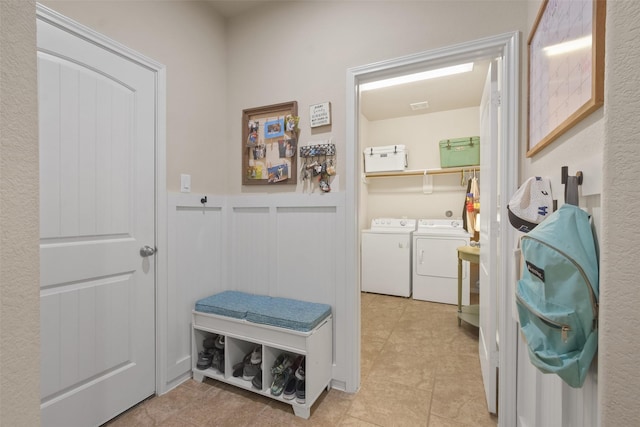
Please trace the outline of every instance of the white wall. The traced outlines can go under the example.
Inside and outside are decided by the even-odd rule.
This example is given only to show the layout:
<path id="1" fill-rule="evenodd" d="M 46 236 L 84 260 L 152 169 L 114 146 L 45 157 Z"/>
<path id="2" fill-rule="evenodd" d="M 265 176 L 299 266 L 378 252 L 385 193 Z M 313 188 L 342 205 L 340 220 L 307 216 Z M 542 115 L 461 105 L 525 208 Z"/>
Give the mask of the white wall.
<path id="1" fill-rule="evenodd" d="M 602 210 L 600 303 L 599 398 L 601 409 L 601 426 L 637 425 L 640 418 L 640 406 L 637 401 L 640 391 L 640 377 L 637 373 L 640 359 L 640 342 L 637 338 L 637 333 L 640 328 L 640 295 L 636 261 L 640 255 L 639 234 L 635 225 L 633 213 L 640 209 L 640 201 L 636 184 L 640 176 L 640 146 L 637 139 L 640 134 L 639 101 L 640 78 L 638 71 L 640 64 L 640 50 L 638 44 L 640 37 L 640 2 L 611 0 L 607 4 L 607 17 L 606 68 L 605 81 L 604 158 Z"/>
<path id="2" fill-rule="evenodd" d="M 371 121 L 367 122 L 367 136 L 360 138 L 362 152 L 367 147 L 401 144 L 406 145 L 409 151 L 408 169 L 440 169 L 439 140 L 479 135 L 479 106 L 461 109 L 383 120 Z M 369 224 L 371 219 L 377 217 L 444 218 L 447 210 L 453 211 L 453 218 L 461 218 L 465 196 L 466 184 L 461 178 L 461 174 L 433 175 L 432 194 L 423 193 L 423 176 L 381 178 L 368 178 L 366 205 L 367 218 L 363 226 Z"/>
<path id="3" fill-rule="evenodd" d="M 203 193 L 225 194 L 227 186 L 228 142 L 226 135 L 226 93 L 226 52 L 225 23 L 206 1 L 193 1 L 43 0 L 44 5 L 165 65 L 167 72 L 167 190 L 179 191 L 180 173 L 191 174 L 192 192 Z"/>
<path id="4" fill-rule="evenodd" d="M 39 291 L 39 216 L 38 145 L 35 4 L 33 0 L 0 0 L 0 240 L 0 343 L 0 425 L 15 426 L 35 426 L 40 424 L 39 395 L 40 364 L 38 355 L 40 350 Z"/>

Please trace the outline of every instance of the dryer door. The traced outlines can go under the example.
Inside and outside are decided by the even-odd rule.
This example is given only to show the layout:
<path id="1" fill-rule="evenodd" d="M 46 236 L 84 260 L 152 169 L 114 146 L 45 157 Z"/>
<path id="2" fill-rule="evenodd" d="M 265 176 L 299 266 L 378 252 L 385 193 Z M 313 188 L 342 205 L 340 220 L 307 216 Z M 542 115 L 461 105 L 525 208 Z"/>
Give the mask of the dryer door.
<path id="1" fill-rule="evenodd" d="M 457 279 L 457 247 L 468 245 L 468 239 L 451 237 L 418 237 L 416 240 L 416 247 L 415 251 L 416 261 L 416 273 L 421 276 L 431 276 Z M 465 263 L 463 270 L 463 278 L 466 278 L 468 268 Z"/>
<path id="2" fill-rule="evenodd" d="M 413 284 L 413 299 L 452 304 L 457 304 L 457 270 L 458 266 L 457 255 L 457 248 L 468 244 L 468 238 L 449 236 L 423 236 L 415 238 L 415 256 L 414 260 L 415 266 L 415 274 Z M 469 304 L 469 294 L 468 263 L 463 263 L 463 286 L 462 290 L 463 304 Z"/>

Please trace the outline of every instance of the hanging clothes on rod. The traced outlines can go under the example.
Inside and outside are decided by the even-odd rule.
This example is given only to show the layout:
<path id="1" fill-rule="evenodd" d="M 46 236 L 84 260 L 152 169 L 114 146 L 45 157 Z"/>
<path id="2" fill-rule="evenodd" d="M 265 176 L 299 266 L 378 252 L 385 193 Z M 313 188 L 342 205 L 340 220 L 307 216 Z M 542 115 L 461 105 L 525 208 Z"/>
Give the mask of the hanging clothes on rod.
<path id="1" fill-rule="evenodd" d="M 479 196 L 480 198 L 478 180 L 476 176 L 473 176 L 469 181 L 468 189 L 466 197 L 466 207 L 465 211 L 466 221 L 466 230 L 471 234 L 475 234 L 476 228 L 480 225 L 476 223 L 476 203 L 479 209 Z"/>
<path id="2" fill-rule="evenodd" d="M 479 233 L 480 229 L 480 196 L 479 183 L 479 179 L 476 175 L 476 171 L 474 168 L 473 172 L 472 185 L 473 198 L 474 218 L 474 231 Z"/>
<path id="3" fill-rule="evenodd" d="M 468 199 L 468 195 L 471 191 L 471 180 L 470 178 L 467 182 L 467 187 L 465 193 L 465 200 L 463 206 L 462 214 L 463 224 L 463 228 L 468 231 L 468 221 L 467 210 L 469 201 Z"/>

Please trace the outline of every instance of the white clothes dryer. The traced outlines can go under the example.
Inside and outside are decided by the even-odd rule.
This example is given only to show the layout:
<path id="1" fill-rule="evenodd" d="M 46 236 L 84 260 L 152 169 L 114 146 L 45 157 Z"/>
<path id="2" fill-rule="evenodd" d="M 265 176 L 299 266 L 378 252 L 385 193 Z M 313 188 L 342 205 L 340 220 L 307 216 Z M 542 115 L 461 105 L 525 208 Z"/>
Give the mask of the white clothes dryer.
<path id="1" fill-rule="evenodd" d="M 370 229 L 363 230 L 361 236 L 361 291 L 406 297 L 411 297 L 412 288 L 411 284 L 412 258 L 412 234 L 416 227 L 416 220 L 403 218 L 378 218 L 372 220 Z"/>
<path id="2" fill-rule="evenodd" d="M 439 219 L 419 219 L 417 229 L 413 234 L 413 299 L 451 304 L 457 304 L 457 297 L 458 264 L 457 247 L 469 245 L 471 236 L 463 227 L 463 220 Z M 463 269 L 462 305 L 469 305 L 470 278 L 468 263 L 464 262 Z"/>

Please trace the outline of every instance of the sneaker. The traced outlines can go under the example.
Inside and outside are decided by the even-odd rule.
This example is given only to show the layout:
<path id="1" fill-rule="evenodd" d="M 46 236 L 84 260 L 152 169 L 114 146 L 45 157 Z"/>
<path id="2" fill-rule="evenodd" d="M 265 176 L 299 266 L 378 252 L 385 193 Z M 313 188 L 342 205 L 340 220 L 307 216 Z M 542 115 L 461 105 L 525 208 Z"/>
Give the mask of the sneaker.
<path id="1" fill-rule="evenodd" d="M 240 362 L 233 365 L 232 370 L 232 376 L 238 378 L 236 377 L 241 377 L 243 374 L 244 366 L 244 362 Z"/>
<path id="2" fill-rule="evenodd" d="M 305 361 L 303 357 L 300 365 L 295 373 L 296 382 L 295 391 L 296 403 L 304 404 L 306 400 L 305 399 L 306 395 L 305 390 Z"/>
<path id="3" fill-rule="evenodd" d="M 243 373 L 242 375 L 243 379 L 248 381 L 253 379 L 254 377 L 260 373 L 261 373 L 261 363 L 255 364 L 249 363 L 245 363 L 244 367 L 243 368 Z"/>
<path id="4" fill-rule="evenodd" d="M 298 380 L 300 380 L 304 381 L 305 377 L 305 360 L 303 355 L 300 363 L 295 372 L 295 375 Z"/>
<path id="5" fill-rule="evenodd" d="M 292 365 L 292 361 L 286 353 L 281 353 L 275 361 L 273 366 L 271 372 L 274 376 L 281 374 L 288 368 Z"/>
<path id="6" fill-rule="evenodd" d="M 298 403 L 303 404 L 306 402 L 305 397 L 305 380 L 297 380 L 296 383 L 296 388 L 295 395 L 297 404 Z"/>
<path id="7" fill-rule="evenodd" d="M 304 361 L 304 356 L 300 355 L 296 357 L 291 366 L 293 372 L 295 373 L 303 363 Z"/>
<path id="8" fill-rule="evenodd" d="M 214 349 L 213 354 L 213 358 L 211 366 L 219 371 L 224 374 L 225 370 L 224 351 L 218 349 Z"/>
<path id="9" fill-rule="evenodd" d="M 262 347 L 257 345 L 251 353 L 250 362 L 252 364 L 261 364 L 262 358 Z"/>
<path id="10" fill-rule="evenodd" d="M 233 377 L 241 377 L 243 374 L 244 366 L 250 362 L 252 358 L 253 353 L 254 349 L 253 351 L 248 353 L 244 356 L 242 361 L 237 363 L 233 365 L 232 370 L 233 368 L 233 374 L 232 372 Z"/>
<path id="11" fill-rule="evenodd" d="M 214 344 L 215 348 L 220 349 L 220 350 L 224 349 L 225 343 L 225 338 L 223 335 L 219 335 L 216 339 Z"/>
<path id="12" fill-rule="evenodd" d="M 254 376 L 252 380 L 252 385 L 257 389 L 262 390 L 262 370 L 260 369 L 258 369 L 258 371 Z"/>
<path id="13" fill-rule="evenodd" d="M 215 342 L 218 336 L 219 335 L 213 334 L 203 340 L 203 348 L 206 350 L 213 349 L 215 346 Z"/>
<path id="14" fill-rule="evenodd" d="M 204 370 L 208 368 L 212 365 L 213 355 L 211 351 L 207 350 L 199 351 L 197 364 L 196 366 L 198 370 Z"/>
<path id="15" fill-rule="evenodd" d="M 283 392 L 287 383 L 288 383 L 289 379 L 293 376 L 293 372 L 291 368 L 287 368 L 280 374 L 275 374 L 270 390 L 272 395 L 276 396 L 280 396 Z"/>
<path id="16" fill-rule="evenodd" d="M 295 398 L 296 394 L 296 389 L 297 379 L 295 375 L 290 377 L 285 386 L 283 393 L 283 398 L 287 400 L 291 400 Z"/>

